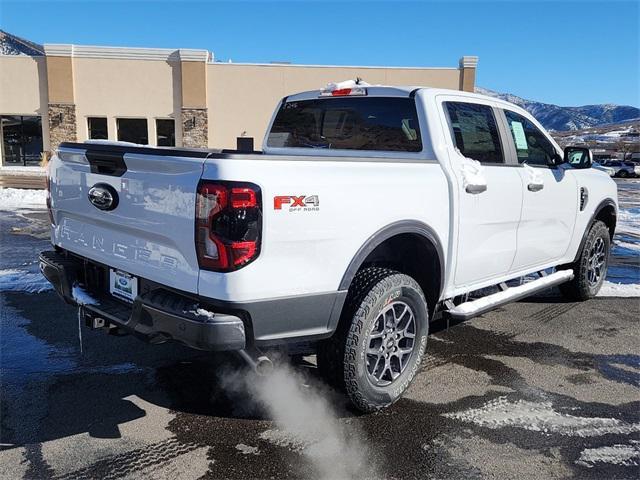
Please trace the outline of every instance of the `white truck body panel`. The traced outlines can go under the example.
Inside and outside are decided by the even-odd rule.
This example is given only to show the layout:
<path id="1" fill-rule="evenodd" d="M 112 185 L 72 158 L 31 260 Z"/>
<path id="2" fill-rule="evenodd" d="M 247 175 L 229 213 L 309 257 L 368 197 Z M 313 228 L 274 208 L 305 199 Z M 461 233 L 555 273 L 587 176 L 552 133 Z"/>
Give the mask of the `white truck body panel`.
<path id="1" fill-rule="evenodd" d="M 447 198 L 447 182 L 441 169 L 436 162 L 406 162 L 377 160 L 363 161 L 307 160 L 303 157 L 279 160 L 276 155 L 266 160 L 206 160 L 202 179 L 240 180 L 250 172 L 250 181 L 260 186 L 264 198 L 263 219 L 263 247 L 258 260 L 235 272 L 225 273 L 201 271 L 199 294 L 215 298 L 244 301 L 304 294 L 331 292 L 337 290 L 351 260 L 370 236 L 387 225 L 403 220 L 415 220 L 431 226 L 442 235 L 441 242 L 447 246 L 449 214 L 448 204 L 430 205 L 431 198 Z M 273 209 L 273 198 L 279 195 L 318 195 L 320 203 L 319 210 L 291 212 L 287 209 L 277 210 Z"/>
<path id="2" fill-rule="evenodd" d="M 67 152 L 62 148 L 52 159 L 49 169 L 52 180 L 53 212 L 56 223 L 52 228 L 51 238 L 54 245 L 103 264 L 189 292 L 197 293 L 199 271 L 194 244 L 195 191 L 203 169 L 203 159 L 165 156 L 155 157 L 144 155 L 126 154 L 127 171 L 120 177 L 92 173 L 82 151 L 75 150 Z M 88 190 L 97 183 L 105 183 L 112 186 L 120 195 L 120 205 L 114 211 L 100 211 L 87 201 Z"/>
<path id="3" fill-rule="evenodd" d="M 552 261 L 562 262 L 566 255 L 573 234 L 579 200 L 577 186 L 574 172 L 565 168 L 550 169 L 538 168 L 535 169 L 543 188 L 538 191 L 529 191 L 526 186 L 530 180 L 526 169 L 518 169 L 523 181 L 523 190 L 522 210 L 518 229 L 517 242 L 518 247 L 512 269 L 518 270 L 534 267 L 545 262 Z M 553 215 L 548 214 L 553 211 Z"/>

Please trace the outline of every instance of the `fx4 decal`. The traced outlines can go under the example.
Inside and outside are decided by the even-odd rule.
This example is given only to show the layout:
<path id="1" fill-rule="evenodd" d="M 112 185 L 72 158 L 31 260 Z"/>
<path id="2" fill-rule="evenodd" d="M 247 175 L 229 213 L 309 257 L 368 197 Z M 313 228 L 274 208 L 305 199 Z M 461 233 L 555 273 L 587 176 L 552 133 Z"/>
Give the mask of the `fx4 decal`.
<path id="1" fill-rule="evenodd" d="M 312 195 L 290 196 L 274 196 L 274 210 L 281 210 L 285 207 L 288 207 L 288 211 L 315 211 L 319 210 L 319 195 Z"/>

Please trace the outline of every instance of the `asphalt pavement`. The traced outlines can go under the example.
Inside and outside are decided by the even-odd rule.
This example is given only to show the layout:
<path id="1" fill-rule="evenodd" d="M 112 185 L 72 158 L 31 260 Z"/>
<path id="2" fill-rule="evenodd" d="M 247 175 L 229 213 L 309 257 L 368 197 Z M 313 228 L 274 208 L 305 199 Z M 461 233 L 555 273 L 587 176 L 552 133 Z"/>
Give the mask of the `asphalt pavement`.
<path id="1" fill-rule="evenodd" d="M 286 376 L 270 380 L 255 379 L 235 356 L 204 354 L 173 344 L 150 346 L 132 337 L 119 337 L 78 327 L 77 312 L 34 279 L 31 294 L 20 281 L 31 273 L 21 273 L 12 284 L 0 283 L 0 478 L 66 479 L 121 478 L 161 479 L 168 478 L 387 478 L 391 479 L 560 478 L 640 478 L 640 298 L 600 298 L 581 303 L 566 302 L 554 292 L 513 304 L 457 325 L 433 324 L 424 362 L 406 396 L 386 411 L 365 415 L 351 411 L 342 397 L 326 388 L 317 377 L 313 356 L 298 360 L 285 368 Z M 35 254 L 47 244 L 45 212 L 3 213 L 0 217 L 0 270 L 35 271 Z M 620 275 L 637 275 L 637 256 L 627 248 L 626 254 L 612 262 Z M 631 230 L 624 241 L 635 240 Z"/>

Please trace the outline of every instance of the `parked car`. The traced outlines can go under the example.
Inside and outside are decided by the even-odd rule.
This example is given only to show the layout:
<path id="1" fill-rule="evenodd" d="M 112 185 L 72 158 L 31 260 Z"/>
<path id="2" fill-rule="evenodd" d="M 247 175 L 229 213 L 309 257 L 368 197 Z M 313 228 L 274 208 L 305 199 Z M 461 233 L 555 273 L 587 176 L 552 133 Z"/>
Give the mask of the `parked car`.
<path id="1" fill-rule="evenodd" d="M 614 160 L 606 163 L 604 166 L 614 169 L 616 177 L 626 178 L 627 177 L 635 177 L 640 175 L 640 166 L 632 162 L 624 161 Z"/>
<path id="2" fill-rule="evenodd" d="M 616 173 L 616 169 L 601 164 L 597 162 L 593 162 L 592 165 L 593 168 L 603 171 L 609 175 L 610 177 L 614 177 Z"/>
<path id="3" fill-rule="evenodd" d="M 79 313 L 89 327 L 134 334 L 153 343 L 175 340 L 200 350 L 237 351 L 259 372 L 270 370 L 270 347 L 289 352 L 317 353 L 318 370 L 362 411 L 373 411 L 395 402 L 410 384 L 425 352 L 430 321 L 441 317 L 466 319 L 556 285 L 572 301 L 594 297 L 604 281 L 618 211 L 616 184 L 603 172 L 591 167 L 591 154 L 587 148 L 567 147 L 563 150 L 531 115 L 512 103 L 472 93 L 428 88 L 400 88 L 345 82 L 283 98 L 274 113 L 261 153 L 150 147 L 103 143 L 62 143 L 49 165 L 49 203 L 53 250 L 40 254 L 40 270 L 66 301 L 80 307 Z M 536 279 L 521 284 L 523 277 L 533 275 Z"/>

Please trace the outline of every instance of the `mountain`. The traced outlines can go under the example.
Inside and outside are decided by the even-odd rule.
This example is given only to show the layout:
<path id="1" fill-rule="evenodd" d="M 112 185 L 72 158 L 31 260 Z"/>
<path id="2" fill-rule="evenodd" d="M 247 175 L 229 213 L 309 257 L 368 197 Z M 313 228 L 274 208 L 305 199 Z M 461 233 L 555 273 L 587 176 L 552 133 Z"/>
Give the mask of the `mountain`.
<path id="1" fill-rule="evenodd" d="M 608 124 L 614 124 L 636 119 L 640 117 L 640 108 L 610 104 L 590 105 L 575 107 L 566 107 L 529 100 L 510 94 L 496 92 L 485 88 L 477 87 L 475 92 L 498 98 L 515 104 L 523 108 L 533 115 L 547 130 L 564 131 L 578 130 Z"/>

